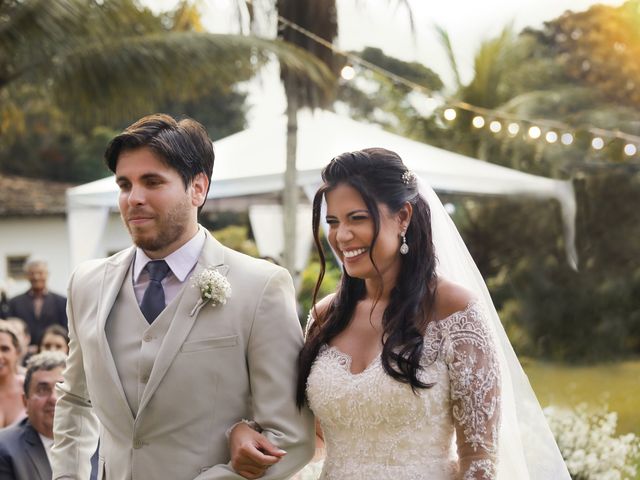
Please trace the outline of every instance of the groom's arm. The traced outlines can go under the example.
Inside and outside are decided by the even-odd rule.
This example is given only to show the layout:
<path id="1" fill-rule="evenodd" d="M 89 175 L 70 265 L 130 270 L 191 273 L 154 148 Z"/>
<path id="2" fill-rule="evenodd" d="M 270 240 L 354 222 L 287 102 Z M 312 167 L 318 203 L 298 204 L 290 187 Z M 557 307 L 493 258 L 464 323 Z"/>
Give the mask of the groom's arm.
<path id="1" fill-rule="evenodd" d="M 69 352 L 64 373 L 64 383 L 56 386 L 58 396 L 54 418 L 54 445 L 51 452 L 51 460 L 53 475 L 53 480 L 64 479 L 76 479 L 83 480 L 89 478 L 91 468 L 90 459 L 96 448 L 98 437 L 98 421 L 93 413 L 86 384 L 86 379 L 83 364 L 82 350 L 77 338 L 72 300 L 73 294 L 72 284 L 73 276 L 69 284 L 67 306 L 67 312 L 69 331 Z"/>
<path id="2" fill-rule="evenodd" d="M 301 411 L 295 406 L 295 393 L 297 374 L 297 358 L 303 343 L 302 332 L 296 311 L 294 286 L 290 276 L 286 270 L 279 268 L 267 281 L 259 298 L 247 347 L 247 354 L 254 420 L 259 424 L 268 440 L 287 453 L 278 463 L 268 468 L 263 480 L 287 479 L 302 468 L 312 458 L 315 448 L 315 434 L 313 416 L 306 407 Z M 218 465 L 198 476 L 196 480 L 226 480 L 242 478 L 227 465 Z"/>

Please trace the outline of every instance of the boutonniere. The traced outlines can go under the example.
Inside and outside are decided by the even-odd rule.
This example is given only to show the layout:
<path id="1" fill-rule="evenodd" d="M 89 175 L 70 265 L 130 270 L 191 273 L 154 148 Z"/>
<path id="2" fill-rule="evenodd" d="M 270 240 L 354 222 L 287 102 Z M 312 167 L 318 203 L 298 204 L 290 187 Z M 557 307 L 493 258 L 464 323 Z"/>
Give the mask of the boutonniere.
<path id="1" fill-rule="evenodd" d="M 231 294 L 231 286 L 226 277 L 213 267 L 208 267 L 201 272 L 195 279 L 194 287 L 200 288 L 200 297 L 190 314 L 192 316 L 201 308 L 209 302 L 213 306 L 224 305 Z"/>

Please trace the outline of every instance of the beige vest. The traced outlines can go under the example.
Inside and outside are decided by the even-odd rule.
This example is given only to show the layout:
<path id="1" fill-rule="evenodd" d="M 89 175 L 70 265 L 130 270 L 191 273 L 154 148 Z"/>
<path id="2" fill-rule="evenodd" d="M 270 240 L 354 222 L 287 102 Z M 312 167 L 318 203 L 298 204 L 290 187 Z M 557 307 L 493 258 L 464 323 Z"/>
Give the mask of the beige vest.
<path id="1" fill-rule="evenodd" d="M 120 290 L 106 322 L 105 329 L 106 336 L 127 401 L 135 418 L 137 414 L 142 395 L 149 379 L 158 352 L 174 316 L 184 289 L 184 287 L 178 294 L 160 314 L 150 326 L 140 310 L 134 291 L 132 279 L 132 266 L 130 266 Z"/>

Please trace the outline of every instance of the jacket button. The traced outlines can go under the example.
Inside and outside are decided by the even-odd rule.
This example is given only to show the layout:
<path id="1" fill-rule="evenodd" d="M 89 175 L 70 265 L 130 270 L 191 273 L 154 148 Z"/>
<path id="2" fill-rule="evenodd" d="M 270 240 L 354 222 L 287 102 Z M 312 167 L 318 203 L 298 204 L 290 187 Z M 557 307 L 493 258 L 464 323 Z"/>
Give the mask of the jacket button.
<path id="1" fill-rule="evenodd" d="M 142 441 L 138 439 L 134 439 L 133 443 L 133 447 L 134 449 L 138 449 L 142 448 L 143 444 L 143 442 Z"/>
<path id="2" fill-rule="evenodd" d="M 140 379 L 141 383 L 147 383 L 149 379 L 149 374 L 145 373 L 146 374 L 142 374 Z"/>
<path id="3" fill-rule="evenodd" d="M 143 341 L 148 342 L 150 342 L 153 338 L 151 334 L 148 333 L 143 336 Z"/>

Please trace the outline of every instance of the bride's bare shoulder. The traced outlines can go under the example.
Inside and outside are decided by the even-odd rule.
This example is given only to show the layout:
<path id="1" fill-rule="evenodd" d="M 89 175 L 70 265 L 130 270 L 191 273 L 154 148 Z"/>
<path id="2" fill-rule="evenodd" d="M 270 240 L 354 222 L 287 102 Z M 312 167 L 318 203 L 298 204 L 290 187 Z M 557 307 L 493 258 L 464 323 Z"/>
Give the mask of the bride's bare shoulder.
<path id="1" fill-rule="evenodd" d="M 464 287 L 443 277 L 439 277 L 438 280 L 434 305 L 434 319 L 440 320 L 448 317 L 457 312 L 465 310 L 468 305 L 473 301 L 475 297 L 473 293 Z"/>

